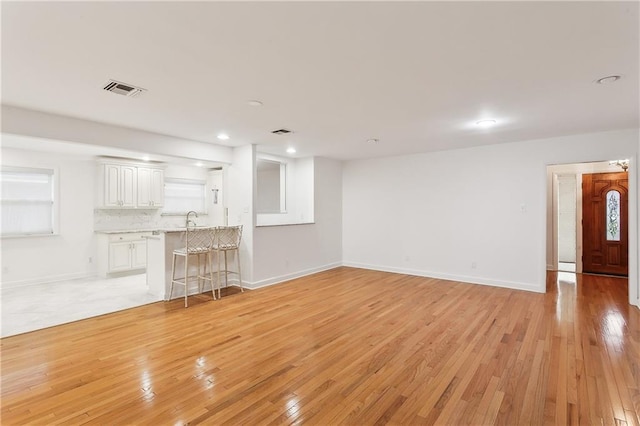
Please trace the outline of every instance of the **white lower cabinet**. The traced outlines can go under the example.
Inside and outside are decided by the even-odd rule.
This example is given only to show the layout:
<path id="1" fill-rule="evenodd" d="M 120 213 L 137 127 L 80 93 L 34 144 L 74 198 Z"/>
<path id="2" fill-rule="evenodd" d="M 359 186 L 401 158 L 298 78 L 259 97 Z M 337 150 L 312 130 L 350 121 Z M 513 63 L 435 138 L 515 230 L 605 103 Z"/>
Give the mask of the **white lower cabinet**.
<path id="1" fill-rule="evenodd" d="M 147 263 L 146 244 L 146 240 L 141 241 L 136 241 L 132 243 L 131 260 L 131 265 L 132 269 L 146 268 Z"/>
<path id="2" fill-rule="evenodd" d="M 116 272 L 130 270 L 132 269 L 132 242 L 111 242 L 109 245 L 109 265 L 108 272 Z"/>
<path id="3" fill-rule="evenodd" d="M 101 248 L 100 252 L 104 253 L 101 257 L 100 263 L 102 264 L 101 271 L 101 275 L 113 273 L 140 270 L 145 270 L 147 262 L 146 249 L 147 241 L 145 237 L 152 235 L 152 232 L 132 232 L 124 233 L 106 234 L 100 240 L 99 244 Z"/>

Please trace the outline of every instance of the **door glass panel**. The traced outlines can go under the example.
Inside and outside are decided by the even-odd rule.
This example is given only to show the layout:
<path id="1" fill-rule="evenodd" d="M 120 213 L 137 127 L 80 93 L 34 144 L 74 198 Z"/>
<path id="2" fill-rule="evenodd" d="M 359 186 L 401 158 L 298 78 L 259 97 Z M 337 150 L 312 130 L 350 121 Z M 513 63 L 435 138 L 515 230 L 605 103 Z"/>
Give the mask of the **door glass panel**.
<path id="1" fill-rule="evenodd" d="M 606 220 L 607 224 L 606 229 L 606 233 L 607 241 L 620 241 L 620 192 L 613 190 L 607 193 L 606 198 Z"/>

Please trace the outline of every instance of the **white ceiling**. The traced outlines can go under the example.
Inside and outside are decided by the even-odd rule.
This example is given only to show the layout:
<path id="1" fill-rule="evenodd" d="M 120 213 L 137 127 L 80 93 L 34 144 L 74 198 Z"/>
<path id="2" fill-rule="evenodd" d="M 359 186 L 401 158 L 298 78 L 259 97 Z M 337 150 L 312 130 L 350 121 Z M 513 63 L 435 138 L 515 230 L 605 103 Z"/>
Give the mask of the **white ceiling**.
<path id="1" fill-rule="evenodd" d="M 364 158 L 467 147 L 580 133 L 639 127 L 639 2 L 243 2 L 68 2 L 62 3 L 2 2 L 2 103 L 221 145 L 259 144 L 259 150 L 282 155 L 289 144 L 297 148 L 297 156 L 317 155 L 342 159 Z M 149 91 L 136 99 L 120 96 L 101 90 L 109 78 L 140 86 Z M 595 79 L 612 74 L 624 76 L 619 82 L 607 85 L 594 84 Z M 494 129 L 480 129 L 473 123 L 486 117 L 498 120 Z M 295 132 L 288 136 L 271 135 L 270 131 L 285 127 Z M 259 99 L 265 106 L 251 108 L 246 101 Z M 221 131 L 232 137 L 224 143 L 215 137 Z M 377 145 L 365 142 L 371 137 L 381 140 Z"/>

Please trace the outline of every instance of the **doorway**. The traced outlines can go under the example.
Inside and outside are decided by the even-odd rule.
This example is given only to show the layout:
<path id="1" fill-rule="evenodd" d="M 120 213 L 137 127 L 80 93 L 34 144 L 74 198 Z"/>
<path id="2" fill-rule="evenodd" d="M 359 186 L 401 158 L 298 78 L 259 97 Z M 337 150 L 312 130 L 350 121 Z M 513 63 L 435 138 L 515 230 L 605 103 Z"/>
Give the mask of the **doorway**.
<path id="1" fill-rule="evenodd" d="M 547 229 L 547 270 L 578 273 L 606 273 L 592 270 L 590 264 L 585 270 L 583 259 L 585 255 L 583 221 L 594 222 L 591 216 L 583 218 L 583 177 L 591 174 L 608 173 L 623 173 L 628 176 L 628 172 L 623 172 L 620 166 L 606 161 L 600 162 L 553 165 L 547 167 L 548 187 L 548 207 L 547 216 L 549 225 Z M 624 264 L 628 264 L 628 251 L 610 249 L 611 255 L 619 257 L 612 258 L 613 263 L 619 262 L 621 256 L 626 256 Z M 621 230 L 628 242 L 628 226 Z M 619 207 L 625 209 L 625 217 L 628 217 L 628 204 Z M 587 241 L 587 249 L 592 250 L 593 244 Z M 602 245 L 596 245 L 597 249 L 602 253 Z M 614 274 L 611 270 L 605 274 Z M 614 275 L 625 275 L 619 272 Z M 598 184 L 599 189 L 604 184 Z M 597 206 L 604 208 L 604 204 Z M 602 213 L 603 218 L 607 215 Z"/>

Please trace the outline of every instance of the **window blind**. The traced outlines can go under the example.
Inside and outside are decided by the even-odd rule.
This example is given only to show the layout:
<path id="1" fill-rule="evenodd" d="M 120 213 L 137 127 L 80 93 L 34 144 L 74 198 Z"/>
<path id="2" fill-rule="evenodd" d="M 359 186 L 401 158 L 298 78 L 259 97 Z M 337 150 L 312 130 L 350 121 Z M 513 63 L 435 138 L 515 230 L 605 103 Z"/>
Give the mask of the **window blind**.
<path id="1" fill-rule="evenodd" d="M 42 234 L 54 234 L 54 170 L 50 169 L 15 168 L 1 168 L 0 173 L 0 196 L 1 234 L 4 236 Z"/>

